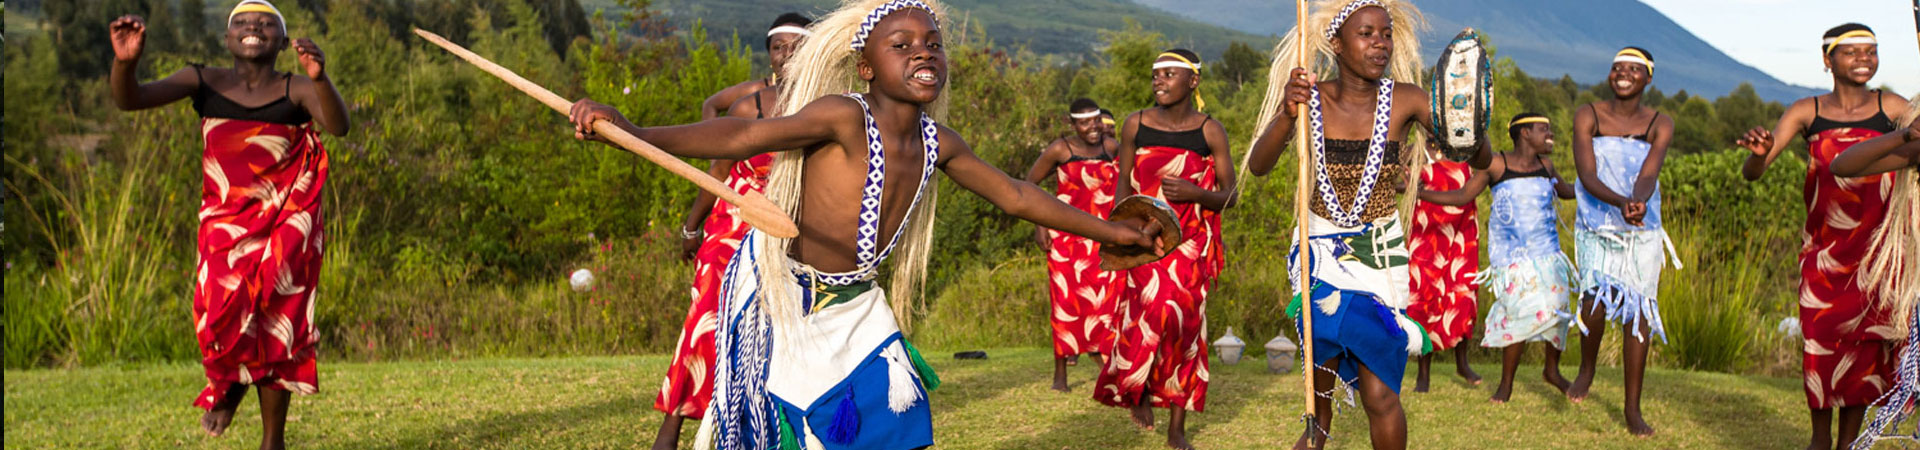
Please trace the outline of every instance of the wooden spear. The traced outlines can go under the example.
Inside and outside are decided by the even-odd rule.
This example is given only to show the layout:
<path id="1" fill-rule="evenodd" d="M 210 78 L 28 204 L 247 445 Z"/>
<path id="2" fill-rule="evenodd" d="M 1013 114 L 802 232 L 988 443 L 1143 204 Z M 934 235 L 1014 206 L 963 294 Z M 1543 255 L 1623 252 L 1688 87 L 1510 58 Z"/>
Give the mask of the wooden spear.
<path id="1" fill-rule="evenodd" d="M 759 192 L 742 195 L 706 173 L 606 121 L 597 121 L 591 125 L 594 131 L 616 145 L 640 156 L 666 169 L 673 174 L 690 181 L 703 190 L 713 194 L 738 208 L 737 215 L 750 225 L 771 236 L 790 239 L 799 235 L 795 223 L 776 205 Z M 434 33 L 415 28 L 414 33 L 504 81 L 564 115 L 569 112 L 572 102 Z"/>
<path id="2" fill-rule="evenodd" d="M 1308 224 L 1311 214 L 1309 203 L 1313 188 L 1311 148 L 1308 141 L 1309 125 L 1307 105 L 1302 104 L 1295 107 L 1294 146 L 1298 160 L 1295 214 L 1298 239 L 1297 263 L 1298 271 L 1296 290 L 1300 292 L 1302 331 L 1300 335 L 1305 363 L 1302 365 L 1304 406 L 1308 430 L 1307 448 L 1317 448 L 1316 442 L 1318 426 L 1315 407 L 1316 400 L 1315 373 L 1317 368 L 1314 353 L 1312 283 Z M 1296 66 L 1310 71 L 1307 41 L 1310 36 L 1307 29 L 1309 7 L 1306 0 L 1296 0 Z"/>

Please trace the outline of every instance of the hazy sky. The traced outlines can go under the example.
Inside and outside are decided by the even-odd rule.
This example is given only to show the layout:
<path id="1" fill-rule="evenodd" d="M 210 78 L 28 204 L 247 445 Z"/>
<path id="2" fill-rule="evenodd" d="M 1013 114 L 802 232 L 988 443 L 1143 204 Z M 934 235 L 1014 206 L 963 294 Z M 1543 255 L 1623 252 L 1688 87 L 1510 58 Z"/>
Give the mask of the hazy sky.
<path id="1" fill-rule="evenodd" d="M 1830 89 L 1833 81 L 1821 63 L 1819 46 L 1822 34 L 1831 27 L 1849 22 L 1858 22 L 1871 27 L 1879 37 L 1881 64 L 1872 86 L 1884 83 L 1893 87 L 1899 94 L 1912 97 L 1920 87 L 1920 44 L 1914 37 L 1913 4 L 1908 0 L 1643 0 L 1698 36 L 1741 62 L 1762 70 L 1788 83 L 1821 89 Z"/>

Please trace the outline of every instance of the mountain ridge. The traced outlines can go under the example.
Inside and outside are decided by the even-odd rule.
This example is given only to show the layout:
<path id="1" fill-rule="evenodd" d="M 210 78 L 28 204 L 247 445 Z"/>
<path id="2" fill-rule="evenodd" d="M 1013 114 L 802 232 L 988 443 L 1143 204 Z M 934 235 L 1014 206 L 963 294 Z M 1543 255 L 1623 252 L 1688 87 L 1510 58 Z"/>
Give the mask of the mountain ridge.
<path id="1" fill-rule="evenodd" d="M 1757 94 L 1767 100 L 1785 102 L 1822 92 L 1817 89 L 1789 84 L 1726 55 L 1652 7 L 1636 0 L 1534 1 L 1524 0 L 1423 0 L 1417 3 L 1430 25 L 1420 36 L 1428 55 L 1466 26 L 1472 26 L 1488 35 L 1499 56 L 1511 58 L 1525 71 L 1535 77 L 1556 78 L 1564 74 L 1585 85 L 1602 82 L 1614 51 L 1632 44 L 1653 52 L 1656 62 L 1654 85 L 1668 92 L 1684 90 L 1697 95 L 1718 96 L 1731 92 L 1742 82 L 1752 83 Z M 1279 35 L 1291 29 L 1295 15 L 1292 3 L 1243 0 L 1131 0 L 1136 3 L 1200 21 L 1255 34 Z"/>

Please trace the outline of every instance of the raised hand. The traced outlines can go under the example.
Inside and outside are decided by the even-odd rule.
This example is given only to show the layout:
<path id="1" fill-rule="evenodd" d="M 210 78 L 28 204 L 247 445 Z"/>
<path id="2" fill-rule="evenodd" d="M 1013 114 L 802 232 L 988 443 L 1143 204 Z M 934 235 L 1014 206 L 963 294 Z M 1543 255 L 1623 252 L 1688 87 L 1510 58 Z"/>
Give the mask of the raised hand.
<path id="1" fill-rule="evenodd" d="M 1281 116 L 1290 121 L 1298 119 L 1295 114 L 1298 105 L 1308 104 L 1311 99 L 1313 89 L 1317 80 L 1316 76 L 1302 68 L 1296 68 L 1290 73 L 1290 78 L 1285 88 L 1285 99 L 1282 104 Z"/>
<path id="2" fill-rule="evenodd" d="M 325 54 L 310 38 L 299 38 L 294 41 L 292 47 L 297 54 L 299 63 L 310 79 L 317 81 L 326 81 L 325 72 Z"/>
<path id="3" fill-rule="evenodd" d="M 1774 138 L 1770 131 L 1761 127 L 1755 127 L 1745 133 L 1742 137 L 1737 140 L 1735 144 L 1747 149 L 1756 156 L 1765 156 L 1770 153 L 1774 145 Z"/>
<path id="4" fill-rule="evenodd" d="M 139 59 L 144 50 L 146 27 L 144 19 L 136 15 L 124 15 L 110 22 L 109 28 L 111 44 L 115 55 L 115 62 L 133 62 Z"/>

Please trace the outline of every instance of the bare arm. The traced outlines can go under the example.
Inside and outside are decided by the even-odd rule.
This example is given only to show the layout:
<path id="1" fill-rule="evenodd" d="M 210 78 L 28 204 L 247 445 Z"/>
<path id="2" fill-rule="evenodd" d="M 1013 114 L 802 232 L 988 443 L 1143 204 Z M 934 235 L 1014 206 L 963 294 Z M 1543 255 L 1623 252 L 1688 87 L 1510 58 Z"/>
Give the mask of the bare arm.
<path id="1" fill-rule="evenodd" d="M 1048 144 L 1030 168 L 1025 178 L 1028 183 L 1039 185 L 1053 173 L 1056 168 L 1070 156 L 1071 150 L 1065 139 L 1056 139 Z"/>
<path id="2" fill-rule="evenodd" d="M 1670 116 L 1660 115 L 1654 132 L 1652 146 L 1635 179 L 1631 201 L 1638 203 L 1643 203 L 1649 200 L 1653 192 L 1657 187 L 1659 174 L 1664 162 L 1673 133 L 1673 123 Z"/>
<path id="3" fill-rule="evenodd" d="M 1834 158 L 1828 168 L 1835 176 L 1846 177 L 1860 177 L 1895 171 L 1904 168 L 1920 165 L 1920 120 L 1916 120 L 1903 129 L 1855 144 Z"/>
<path id="4" fill-rule="evenodd" d="M 144 51 L 144 42 L 146 30 L 144 20 L 138 16 L 128 15 L 119 18 L 110 23 L 110 38 L 114 53 L 109 79 L 110 95 L 116 106 L 123 111 L 141 110 L 166 105 L 192 95 L 198 88 L 200 80 L 197 71 L 184 68 L 163 79 L 143 84 L 136 82 L 136 72 L 139 59 Z"/>
<path id="5" fill-rule="evenodd" d="M 1418 195 L 1420 200 L 1436 204 L 1452 206 L 1463 206 L 1473 204 L 1480 193 L 1486 189 L 1492 179 L 1487 170 L 1473 170 L 1470 177 L 1461 188 L 1445 191 L 1433 191 L 1422 188 Z"/>
<path id="6" fill-rule="evenodd" d="M 1134 194 L 1135 190 L 1131 183 L 1137 149 L 1135 139 L 1141 118 L 1139 112 L 1129 115 L 1122 124 L 1120 131 L 1120 150 L 1118 154 L 1114 155 L 1117 168 L 1115 195 L 1115 199 L 1123 199 Z"/>
<path id="7" fill-rule="evenodd" d="M 1302 69 L 1295 68 L 1284 92 L 1285 98 L 1280 106 L 1281 110 L 1269 124 L 1257 124 L 1265 127 L 1249 150 L 1248 171 L 1255 176 L 1264 176 L 1272 171 L 1292 140 L 1297 119 L 1295 115 L 1298 105 L 1308 104 L 1316 77 Z"/>
<path id="8" fill-rule="evenodd" d="M 1216 189 L 1201 189 L 1197 186 L 1192 186 L 1195 191 L 1191 200 L 1204 208 L 1215 211 L 1221 211 L 1232 206 L 1237 200 L 1233 194 L 1237 175 L 1233 167 L 1233 160 L 1227 134 L 1222 124 L 1216 120 L 1209 119 L 1202 127 L 1204 137 L 1213 156 L 1214 174 L 1216 181 Z"/>
<path id="9" fill-rule="evenodd" d="M 1573 153 L 1578 181 L 1585 190 L 1596 198 L 1617 208 L 1623 208 L 1629 200 L 1606 186 L 1597 175 L 1597 165 L 1593 151 L 1591 138 L 1597 125 L 1597 119 L 1591 107 L 1576 109 L 1574 125 Z"/>
<path id="10" fill-rule="evenodd" d="M 1749 181 L 1755 181 L 1762 177 L 1766 169 L 1781 155 L 1793 136 L 1799 134 L 1810 124 L 1814 114 L 1811 97 L 1797 101 L 1788 108 L 1770 132 L 1760 127 L 1754 127 L 1734 143 L 1752 152 L 1745 160 L 1741 169 L 1743 178 Z"/>
<path id="11" fill-rule="evenodd" d="M 1152 246 L 1152 238 L 1139 230 L 1116 223 L 1106 221 L 1068 205 L 1031 183 L 1014 179 L 977 157 L 963 139 L 949 129 L 943 127 L 941 131 L 942 154 L 940 166 L 950 179 L 962 187 L 979 195 L 1003 211 L 1037 225 L 1062 231 L 1089 238 L 1104 244 L 1138 246 Z"/>
<path id="12" fill-rule="evenodd" d="M 302 106 L 319 126 L 329 133 L 338 136 L 345 136 L 350 132 L 351 124 L 344 100 L 330 80 L 330 76 L 325 70 L 326 57 L 323 51 L 309 38 L 299 38 L 292 43 L 292 49 L 297 53 L 297 62 L 306 71 L 307 77 L 292 77 L 289 82 L 300 86 L 299 91 L 305 95 L 296 95 L 294 100 Z"/>
<path id="13" fill-rule="evenodd" d="M 856 140 L 840 138 L 865 135 L 857 129 L 862 121 L 860 107 L 850 98 L 831 96 L 813 101 L 794 114 L 770 119 L 750 120 L 733 117 L 722 117 L 687 125 L 645 128 L 635 126 L 611 107 L 586 99 L 576 102 L 568 113 L 578 139 L 598 139 L 588 124 L 605 120 L 666 152 L 676 156 L 709 159 L 746 159 L 759 154 L 806 148 L 825 143 Z"/>
<path id="14" fill-rule="evenodd" d="M 1547 171 L 1553 182 L 1555 191 L 1559 198 L 1570 200 L 1576 197 L 1575 187 L 1570 183 L 1564 180 L 1548 158 L 1541 158 L 1541 161 Z"/>

